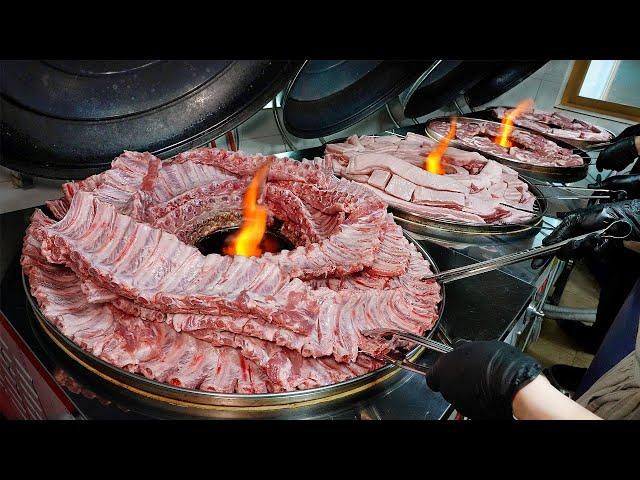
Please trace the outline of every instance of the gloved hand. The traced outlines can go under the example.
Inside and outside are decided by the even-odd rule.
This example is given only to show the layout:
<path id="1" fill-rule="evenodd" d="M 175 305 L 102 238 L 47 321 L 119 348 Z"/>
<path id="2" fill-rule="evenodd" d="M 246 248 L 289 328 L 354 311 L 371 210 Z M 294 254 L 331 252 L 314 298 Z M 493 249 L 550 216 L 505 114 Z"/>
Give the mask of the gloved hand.
<path id="1" fill-rule="evenodd" d="M 634 135 L 620 139 L 612 145 L 602 150 L 597 158 L 596 165 L 597 170 L 601 172 L 605 169 L 620 171 L 627 167 L 638 155 L 638 150 L 636 147 Z"/>
<path id="2" fill-rule="evenodd" d="M 454 350 L 440 356 L 433 366 L 431 374 L 427 376 L 427 384 L 431 390 L 438 392 L 463 415 L 472 419 L 508 419 L 512 418 L 512 401 L 517 392 L 540 374 L 542 368 L 536 360 L 508 344 L 497 341 L 465 341 L 458 344 Z"/>
<path id="3" fill-rule="evenodd" d="M 640 174 L 632 174 L 628 175 L 618 175 L 612 176 L 600 182 L 587 185 L 589 188 L 600 189 L 605 189 L 612 190 L 611 195 L 618 200 L 633 199 L 640 198 Z"/>
<path id="4" fill-rule="evenodd" d="M 631 224 L 632 230 L 627 240 L 640 240 L 640 200 L 627 200 L 627 201 L 596 205 L 576 211 L 566 216 L 563 220 L 541 243 L 545 246 L 587 233 L 600 230 L 616 220 L 623 220 Z M 561 259 L 578 258 L 588 252 L 592 252 L 598 255 L 604 254 L 606 249 L 621 242 L 613 239 L 603 238 L 598 234 L 593 234 L 581 240 L 575 240 L 566 244 L 554 254 Z M 531 265 L 535 270 L 545 264 L 549 257 L 540 257 L 532 260 Z"/>

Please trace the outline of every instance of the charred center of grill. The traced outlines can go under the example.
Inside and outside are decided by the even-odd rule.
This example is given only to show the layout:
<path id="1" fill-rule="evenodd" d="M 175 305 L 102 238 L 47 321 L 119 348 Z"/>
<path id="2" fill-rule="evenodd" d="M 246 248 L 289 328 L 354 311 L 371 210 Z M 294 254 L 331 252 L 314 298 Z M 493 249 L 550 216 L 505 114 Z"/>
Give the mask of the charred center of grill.
<path id="1" fill-rule="evenodd" d="M 227 243 L 239 229 L 239 227 L 232 227 L 217 230 L 199 239 L 194 245 L 203 255 L 216 254 L 225 255 L 224 248 Z M 283 250 L 293 250 L 295 247 L 290 241 L 280 234 L 269 230 L 267 230 L 259 246 L 263 252 L 277 253 Z"/>

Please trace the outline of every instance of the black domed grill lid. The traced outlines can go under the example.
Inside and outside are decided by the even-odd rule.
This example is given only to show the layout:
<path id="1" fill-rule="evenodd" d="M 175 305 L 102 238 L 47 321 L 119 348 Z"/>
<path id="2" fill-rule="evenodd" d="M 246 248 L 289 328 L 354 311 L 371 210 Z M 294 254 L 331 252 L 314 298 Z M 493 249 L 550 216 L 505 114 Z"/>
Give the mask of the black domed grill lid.
<path id="1" fill-rule="evenodd" d="M 126 62 L 86 61 L 54 61 L 32 62 L 27 69 L 22 61 L 3 64 L 3 91 L 16 103 L 23 107 L 47 116 L 70 120 L 101 120 L 135 114 L 158 108 L 184 96 L 195 90 L 220 73 L 233 62 L 227 61 L 156 61 L 143 60 Z"/>
<path id="2" fill-rule="evenodd" d="M 463 92 L 477 83 L 488 75 L 490 70 L 490 64 L 483 62 L 452 60 L 441 60 L 432 68 L 426 71 L 424 76 L 418 81 L 416 86 L 410 90 L 404 101 L 404 116 L 415 118 L 429 114 L 451 102 Z"/>
<path id="3" fill-rule="evenodd" d="M 165 159 L 182 151 L 205 143 L 236 127 L 260 109 L 283 88 L 303 62 L 261 60 L 257 61 L 203 60 L 51 61 L 42 61 L 6 61 L 0 63 L 0 103 L 2 110 L 2 148 L 0 152 L 0 162 L 8 167 L 28 174 L 53 178 L 81 178 L 108 168 L 111 161 L 125 150 L 149 151 Z"/>
<path id="4" fill-rule="evenodd" d="M 431 62 L 413 61 L 347 60 L 312 60 L 307 62 L 294 80 L 290 83 L 283 98 L 283 115 L 285 128 L 293 134 L 301 138 L 316 138 L 336 133 L 358 122 L 380 108 L 405 89 L 429 66 Z"/>
<path id="5" fill-rule="evenodd" d="M 464 94 L 468 105 L 472 108 L 487 103 L 513 88 L 544 65 L 546 61 L 533 61 L 529 62 L 521 61 L 504 62 L 441 60 L 431 69 L 427 70 L 424 74 L 408 92 L 402 100 L 405 117 L 417 117 L 427 115 L 456 99 L 459 95 Z"/>
<path id="6" fill-rule="evenodd" d="M 487 103 L 491 101 L 515 87 L 546 64 L 546 61 L 535 61 L 529 62 L 522 61 L 518 62 L 497 62 L 494 66 L 490 75 L 486 77 L 465 92 L 465 97 L 469 106 L 473 108 Z"/>

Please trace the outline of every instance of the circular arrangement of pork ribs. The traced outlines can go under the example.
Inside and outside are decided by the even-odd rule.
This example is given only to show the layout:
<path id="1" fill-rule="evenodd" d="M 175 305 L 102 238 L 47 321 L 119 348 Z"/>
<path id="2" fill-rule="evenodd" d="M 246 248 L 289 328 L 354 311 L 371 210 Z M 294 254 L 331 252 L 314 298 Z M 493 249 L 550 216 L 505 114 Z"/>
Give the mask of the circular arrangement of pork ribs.
<path id="1" fill-rule="evenodd" d="M 369 328 L 394 327 L 421 334 L 430 329 L 436 320 L 441 287 L 418 279 L 431 271 L 430 265 L 405 237 L 376 195 L 353 182 L 333 177 L 331 164 L 323 159 L 298 161 L 200 147 L 164 163 L 149 153 L 126 152 L 114 160 L 111 169 L 83 180 L 63 185 L 64 196 L 47 204 L 56 220 L 36 209 L 24 241 L 22 264 L 33 294 L 44 314 L 62 333 L 84 349 L 113 365 L 158 381 L 187 388 L 226 393 L 264 393 L 306 389 L 339 382 L 363 374 L 383 365 L 372 358 L 390 346 L 362 335 Z M 257 257 L 204 255 L 194 246 L 204 235 L 241 222 L 243 193 L 254 174 L 267 160 L 271 165 L 261 201 L 269 208 L 268 224 L 290 240 L 296 248 Z"/>

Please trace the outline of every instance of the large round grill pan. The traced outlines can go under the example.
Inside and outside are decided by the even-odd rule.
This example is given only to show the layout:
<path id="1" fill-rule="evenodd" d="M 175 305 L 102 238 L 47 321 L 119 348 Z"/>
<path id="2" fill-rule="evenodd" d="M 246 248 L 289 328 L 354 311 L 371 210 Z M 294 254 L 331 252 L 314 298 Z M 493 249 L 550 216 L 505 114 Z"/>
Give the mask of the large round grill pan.
<path id="1" fill-rule="evenodd" d="M 542 218 L 546 212 L 548 205 L 547 201 L 541 191 L 524 178 L 519 175 L 519 179 L 527 184 L 529 190 L 536 198 L 533 209 L 535 213 L 533 217 L 524 223 L 520 224 L 509 223 L 499 224 L 474 224 L 444 220 L 432 219 L 411 214 L 390 207 L 389 210 L 394 216 L 397 223 L 407 230 L 420 234 L 427 235 L 441 233 L 439 232 L 469 235 L 478 235 L 482 236 L 491 235 L 501 235 L 508 234 L 513 235 L 527 232 L 542 222 Z"/>
<path id="2" fill-rule="evenodd" d="M 73 360 L 94 374 L 128 392 L 152 400 L 167 403 L 178 407 L 214 410 L 259 411 L 303 407 L 341 399 L 365 391 L 389 379 L 400 371 L 398 367 L 387 365 L 364 375 L 334 384 L 316 388 L 291 392 L 260 394 L 226 394 L 202 391 L 177 387 L 152 380 L 116 367 L 85 351 L 64 335 L 45 317 L 31 293 L 26 276 L 23 273 L 23 285 L 26 295 L 40 327 L 58 348 Z M 425 336 L 430 339 L 441 321 L 445 303 L 445 287 L 441 285 L 441 300 L 438 306 L 438 317 L 432 329 Z M 407 235 L 407 239 L 412 242 L 424 257 L 431 263 L 433 271 L 437 273 L 439 269 L 427 252 L 417 241 Z M 407 353 L 407 358 L 411 360 L 418 358 L 423 351 L 424 347 L 416 347 Z"/>
<path id="3" fill-rule="evenodd" d="M 560 181 L 567 182 L 580 180 L 586 177 L 591 159 L 587 152 L 557 139 L 552 140 L 561 147 L 570 149 L 582 158 L 584 162 L 583 166 L 567 167 L 543 166 L 535 165 L 498 155 L 482 151 L 467 145 L 455 139 L 450 142 L 450 146 L 469 151 L 475 151 L 488 158 L 492 159 L 508 166 L 522 173 L 526 173 L 534 177 L 545 180 Z M 441 140 L 444 137 L 429 127 L 433 122 L 440 121 L 450 121 L 449 117 L 438 117 L 429 120 L 425 129 L 428 136 L 437 141 Z M 468 116 L 464 116 L 465 119 L 491 123 L 497 126 L 502 125 L 500 123 Z M 517 130 L 529 131 L 514 126 L 514 131 Z"/>

